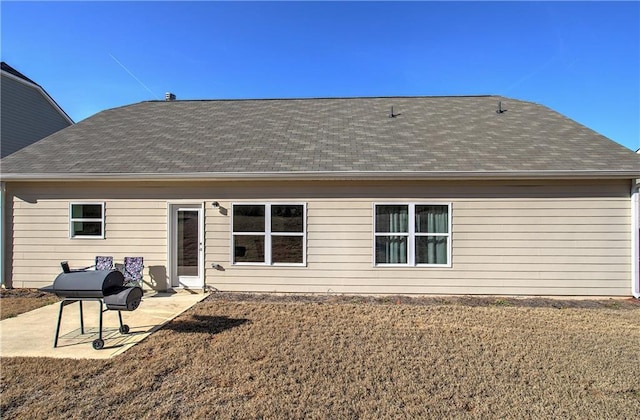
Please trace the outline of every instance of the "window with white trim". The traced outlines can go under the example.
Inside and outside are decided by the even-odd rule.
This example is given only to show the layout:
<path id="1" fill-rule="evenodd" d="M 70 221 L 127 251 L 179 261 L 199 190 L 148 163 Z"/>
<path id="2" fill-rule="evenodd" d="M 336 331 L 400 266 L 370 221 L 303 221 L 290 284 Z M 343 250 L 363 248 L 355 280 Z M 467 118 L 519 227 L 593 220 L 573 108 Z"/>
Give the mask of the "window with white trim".
<path id="1" fill-rule="evenodd" d="M 69 222 L 70 238 L 104 238 L 104 202 L 100 203 L 70 203 L 69 210 Z"/>
<path id="2" fill-rule="evenodd" d="M 375 265 L 438 266 L 451 266 L 451 204 L 375 204 L 374 237 Z"/>
<path id="3" fill-rule="evenodd" d="M 232 255 L 234 264 L 291 265 L 306 265 L 306 205 L 298 203 L 275 203 L 271 204 L 232 204 Z"/>

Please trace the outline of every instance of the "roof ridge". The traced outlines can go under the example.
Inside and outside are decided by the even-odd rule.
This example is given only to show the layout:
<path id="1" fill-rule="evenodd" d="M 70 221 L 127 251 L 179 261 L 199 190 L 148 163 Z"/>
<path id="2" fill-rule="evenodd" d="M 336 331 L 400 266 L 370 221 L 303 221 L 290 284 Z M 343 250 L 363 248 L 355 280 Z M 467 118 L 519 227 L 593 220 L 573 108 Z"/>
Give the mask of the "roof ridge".
<path id="1" fill-rule="evenodd" d="M 333 97 L 329 96 L 325 97 L 294 97 L 272 98 L 226 98 L 204 99 L 177 99 L 169 101 L 163 100 L 146 100 L 138 103 L 172 102 L 213 102 L 236 101 L 287 101 L 326 100 L 337 100 L 360 99 L 438 99 L 461 98 L 480 98 L 493 97 L 508 98 L 502 95 L 492 94 L 479 94 L 477 95 L 419 95 L 415 96 L 407 95 L 385 96 L 337 96 Z"/>

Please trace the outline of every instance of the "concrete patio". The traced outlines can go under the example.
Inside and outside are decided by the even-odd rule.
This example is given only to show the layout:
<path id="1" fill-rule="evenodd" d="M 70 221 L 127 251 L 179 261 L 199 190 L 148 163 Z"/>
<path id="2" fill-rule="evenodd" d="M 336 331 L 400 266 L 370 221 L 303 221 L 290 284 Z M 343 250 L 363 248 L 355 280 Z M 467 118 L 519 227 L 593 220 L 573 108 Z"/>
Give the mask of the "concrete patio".
<path id="1" fill-rule="evenodd" d="M 103 332 L 104 348 L 100 350 L 93 350 L 92 341 L 98 337 L 99 315 L 99 304 L 95 302 L 83 302 L 84 326 L 84 335 L 80 330 L 79 304 L 75 303 L 64 307 L 57 348 L 53 347 L 55 333 L 60 303 L 53 304 L 0 321 L 0 356 L 5 357 L 42 357 L 92 359 L 108 359 L 126 351 L 140 342 L 177 316 L 205 298 L 208 294 L 183 292 L 177 293 L 163 293 L 147 292 L 138 309 L 132 312 L 122 312 L 123 323 L 131 327 L 128 334 L 120 334 L 117 311 L 106 311 L 103 315 Z"/>

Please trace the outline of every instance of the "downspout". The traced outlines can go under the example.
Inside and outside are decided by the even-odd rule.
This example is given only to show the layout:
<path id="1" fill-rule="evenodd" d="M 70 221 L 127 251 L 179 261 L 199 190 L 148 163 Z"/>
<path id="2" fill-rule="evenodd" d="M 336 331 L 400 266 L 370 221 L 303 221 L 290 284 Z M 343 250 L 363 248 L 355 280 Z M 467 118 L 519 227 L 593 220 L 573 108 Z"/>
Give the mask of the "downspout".
<path id="1" fill-rule="evenodd" d="M 6 187 L 4 181 L 0 181 L 0 287 L 4 287 L 5 283 L 5 222 L 4 205 L 5 207 L 5 195 Z"/>
<path id="2" fill-rule="evenodd" d="M 639 260 L 640 256 L 639 251 L 640 233 L 639 212 L 640 208 L 639 203 L 639 195 L 640 185 L 637 180 L 632 184 L 631 195 L 631 280 L 632 282 L 631 287 L 632 293 L 635 298 L 640 299 L 640 285 Z"/>

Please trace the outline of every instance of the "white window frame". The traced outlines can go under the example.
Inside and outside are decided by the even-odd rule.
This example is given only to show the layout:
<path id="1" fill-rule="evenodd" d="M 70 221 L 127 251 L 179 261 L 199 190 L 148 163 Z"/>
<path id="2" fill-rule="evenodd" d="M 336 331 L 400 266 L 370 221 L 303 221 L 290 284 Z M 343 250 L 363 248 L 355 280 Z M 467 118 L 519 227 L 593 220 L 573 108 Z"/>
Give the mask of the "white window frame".
<path id="1" fill-rule="evenodd" d="M 452 202 L 377 202 L 373 204 L 372 214 L 373 216 L 373 248 L 372 259 L 374 267 L 418 267 L 441 268 L 452 268 Z M 448 210 L 448 233 L 416 233 L 415 228 L 415 206 L 447 206 Z M 422 236 L 442 236 L 447 237 L 447 262 L 444 264 L 420 264 L 416 263 L 416 238 Z M 377 206 L 408 206 L 408 232 L 376 232 L 376 210 Z M 376 238 L 380 236 L 402 236 L 407 237 L 407 263 L 377 263 L 376 258 Z"/>
<path id="2" fill-rule="evenodd" d="M 230 259 L 232 265 L 243 266 L 288 266 L 299 267 L 307 265 L 307 203 L 301 202 L 240 202 L 231 204 L 231 219 L 230 228 L 231 232 Z M 271 232 L 271 206 L 303 206 L 303 232 Z M 288 236 L 301 237 L 303 245 L 303 259 L 302 263 L 280 263 L 272 261 L 272 236 Z M 234 232 L 234 210 L 235 206 L 265 206 L 265 228 L 264 232 Z M 265 236 L 264 244 L 265 248 L 264 252 L 265 258 L 265 262 L 239 262 L 235 261 L 235 236 Z"/>
<path id="3" fill-rule="evenodd" d="M 69 202 L 69 239 L 105 239 L 105 202 Z M 73 207 L 78 205 L 97 205 L 101 206 L 101 218 L 73 218 L 73 213 L 72 211 Z M 73 227 L 74 222 L 101 222 L 101 236 L 93 235 L 80 235 L 74 234 Z"/>

